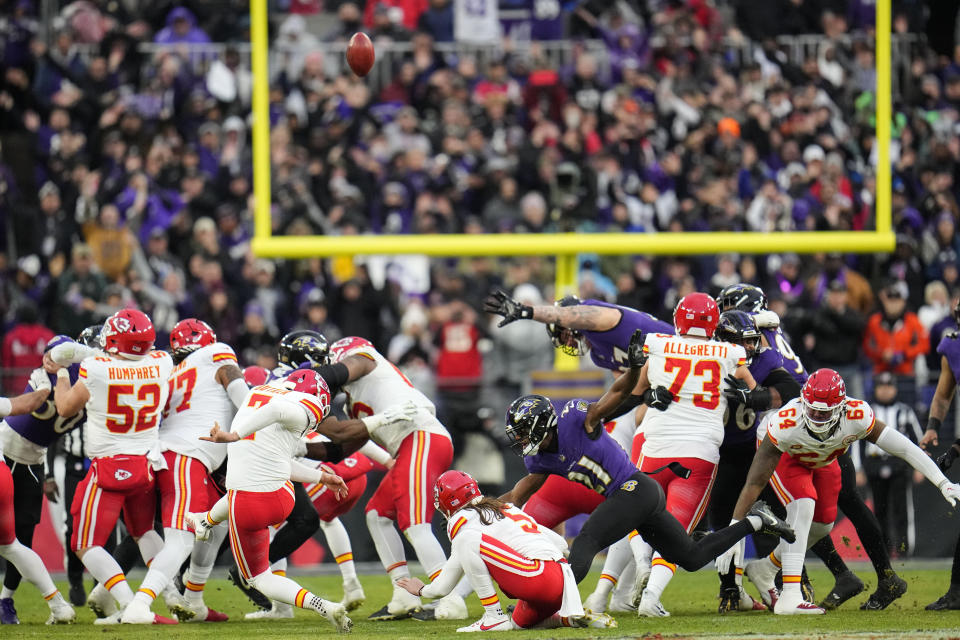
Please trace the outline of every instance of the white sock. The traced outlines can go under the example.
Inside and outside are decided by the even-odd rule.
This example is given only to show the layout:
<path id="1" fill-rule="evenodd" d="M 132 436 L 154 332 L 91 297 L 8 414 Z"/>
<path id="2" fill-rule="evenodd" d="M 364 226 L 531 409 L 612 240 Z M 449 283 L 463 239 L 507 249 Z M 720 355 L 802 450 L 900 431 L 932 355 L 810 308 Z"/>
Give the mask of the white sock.
<path id="1" fill-rule="evenodd" d="M 636 563 L 634 562 L 631 554 L 630 560 L 624 569 L 614 590 L 613 597 L 618 600 L 625 600 L 629 598 L 636 579 Z"/>
<path id="2" fill-rule="evenodd" d="M 0 591 L 0 599 L 5 599 L 12 598 L 14 594 L 14 590 L 4 586 Z"/>
<path id="3" fill-rule="evenodd" d="M 202 603 L 204 589 L 214 566 L 220 546 L 228 532 L 227 526 L 219 526 L 212 530 L 210 538 L 206 541 L 194 541 L 191 556 L 191 561 L 189 569 L 185 576 L 184 583 L 185 587 L 184 596 L 190 603 Z"/>
<path id="4" fill-rule="evenodd" d="M 626 537 L 612 544 L 607 552 L 600 578 L 594 591 L 595 594 L 602 598 L 606 598 L 613 589 L 617 585 L 621 575 L 626 567 L 633 560 L 633 556 L 629 541 Z"/>
<path id="5" fill-rule="evenodd" d="M 634 557 L 634 560 L 638 567 L 649 566 L 651 561 L 653 551 L 652 547 L 643 540 L 642 536 L 637 535 L 628 536 L 630 547 Z"/>
<path id="6" fill-rule="evenodd" d="M 442 547 L 433 534 L 432 527 L 429 523 L 418 524 L 405 529 L 404 533 L 416 552 L 420 563 L 431 580 L 435 579 L 444 565 L 446 558 Z"/>
<path id="7" fill-rule="evenodd" d="M 351 541 L 345 527 L 339 518 L 335 518 L 329 522 L 320 521 L 320 526 L 332 554 L 337 563 L 343 580 L 345 581 L 358 579 L 353 557 Z"/>
<path id="8" fill-rule="evenodd" d="M 15 539 L 9 545 L 0 545 L 0 555 L 14 565 L 23 577 L 36 587 L 47 601 L 57 596 L 58 591 L 38 554 Z M 10 595 L 3 597 L 12 597 L 12 590 Z"/>
<path id="9" fill-rule="evenodd" d="M 209 524 L 216 525 L 228 519 L 229 513 L 229 501 L 226 494 L 224 495 L 211 507 L 206 516 Z"/>
<path id="10" fill-rule="evenodd" d="M 140 551 L 142 559 L 147 567 L 151 565 L 154 557 L 159 553 L 163 546 L 163 538 L 156 531 L 151 529 L 142 535 L 137 541 L 138 547 Z"/>
<path id="11" fill-rule="evenodd" d="M 133 600 L 133 593 L 126 581 L 126 577 L 115 559 L 102 547 L 90 547 L 84 553 L 82 559 L 83 564 L 94 578 L 109 591 L 121 609 L 125 607 Z"/>
<path id="12" fill-rule="evenodd" d="M 474 590 L 465 574 L 455 586 L 452 593 L 458 594 L 461 598 L 466 599 Z"/>
<path id="13" fill-rule="evenodd" d="M 194 536 L 191 532 L 173 528 L 165 528 L 162 548 L 153 558 L 146 575 L 135 595 L 135 599 L 149 606 L 171 581 L 172 576 L 176 573 L 192 551 Z"/>
<path id="14" fill-rule="evenodd" d="M 650 596 L 655 598 L 659 601 L 667 585 L 674 576 L 676 569 L 676 565 L 668 562 L 661 557 L 659 553 L 655 553 L 651 563 L 651 570 L 645 590 L 645 595 L 648 591 Z"/>
<path id="15" fill-rule="evenodd" d="M 406 564 L 402 539 L 394 526 L 393 521 L 387 518 L 380 517 L 377 511 L 371 510 L 366 513 L 366 519 L 369 531 L 380 559 L 386 571 L 394 582 L 401 577 L 409 577 L 409 571 Z"/>
<path id="16" fill-rule="evenodd" d="M 782 567 L 783 583 L 783 594 L 793 597 L 800 597 L 801 590 L 800 585 L 803 563 L 806 552 L 815 505 L 815 500 L 808 498 L 801 498 L 788 503 L 786 507 L 787 515 L 787 521 L 794 529 L 796 537 L 794 543 L 788 543 L 781 541 L 779 548 Z"/>
<path id="17" fill-rule="evenodd" d="M 287 558 L 282 558 L 270 565 L 269 569 L 271 573 L 284 577 L 286 576 L 286 572 L 288 564 Z"/>
<path id="18" fill-rule="evenodd" d="M 249 584 L 272 600 L 292 605 L 301 608 L 312 608 L 311 602 L 316 596 L 292 580 L 274 573 L 268 570 L 250 579 Z M 324 602 L 328 602 L 320 598 Z"/>

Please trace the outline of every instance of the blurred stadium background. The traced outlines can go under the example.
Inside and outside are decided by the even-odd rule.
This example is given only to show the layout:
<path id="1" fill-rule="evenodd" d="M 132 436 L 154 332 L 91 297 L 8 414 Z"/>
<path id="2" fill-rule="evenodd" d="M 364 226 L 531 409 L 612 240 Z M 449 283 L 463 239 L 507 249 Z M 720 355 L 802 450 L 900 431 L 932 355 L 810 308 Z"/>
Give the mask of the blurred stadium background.
<path id="1" fill-rule="evenodd" d="M 889 253 L 870 253 L 851 235 L 840 253 L 770 253 L 764 239 L 714 244 L 709 255 L 669 256 L 658 250 L 539 255 L 471 256 L 459 247 L 398 255 L 331 255 L 299 250 L 295 259 L 257 257 L 251 249 L 255 228 L 250 4 L 240 0 L 0 0 L 0 312 L 3 321 L 2 384 L 6 393 L 18 393 L 52 333 L 76 334 L 124 306 L 148 311 L 162 337 L 181 317 L 203 317 L 246 363 L 273 367 L 278 337 L 293 327 L 368 338 L 436 401 L 443 420 L 455 435 L 460 465 L 493 488 L 520 474 L 520 459 L 502 454 L 502 411 L 521 390 L 567 387 L 572 395 L 595 395 L 608 380 L 587 361 L 557 363 L 543 326 L 525 322 L 496 331 L 479 304 L 497 286 L 528 302 L 550 301 L 569 290 L 669 317 L 676 299 L 693 290 L 715 292 L 738 281 L 762 285 L 808 369 L 828 364 L 847 375 L 854 394 L 870 394 L 872 375 L 889 369 L 923 422 L 941 362 L 935 351 L 960 295 L 960 180 L 960 21 L 954 0 L 900 0 L 890 6 L 889 74 L 890 144 L 878 153 L 875 3 L 871 0 L 275 0 L 264 5 L 268 15 L 268 205 L 258 236 L 342 238 L 436 234 L 518 234 L 575 233 L 637 234 L 638 246 L 658 246 L 656 234 L 675 232 L 765 233 L 858 231 L 863 241 L 892 226 Z M 909 554 L 950 556 L 957 528 L 933 487 L 917 485 L 912 514 L 924 542 Z M 342 60 L 347 39 L 359 29 L 371 35 L 378 61 L 367 79 L 353 77 Z M 880 331 L 899 331 L 912 330 L 896 362 L 869 349 Z M 52 570 L 63 565 L 47 514 L 37 544 Z M 350 524 L 358 560 L 375 558 L 360 517 Z M 862 558 L 851 527 L 836 527 L 837 548 Z M 877 158 L 889 155 L 891 186 L 878 192 Z M 293 558 L 308 565 L 324 557 L 319 541 Z M 839 330 L 837 315 L 859 319 Z"/>

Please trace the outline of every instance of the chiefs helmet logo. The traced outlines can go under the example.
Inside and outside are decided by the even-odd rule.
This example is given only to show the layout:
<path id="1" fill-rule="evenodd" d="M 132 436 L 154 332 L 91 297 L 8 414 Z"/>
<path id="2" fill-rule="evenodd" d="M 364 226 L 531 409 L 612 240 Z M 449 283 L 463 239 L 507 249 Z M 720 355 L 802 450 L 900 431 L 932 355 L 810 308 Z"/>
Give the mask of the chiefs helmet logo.
<path id="1" fill-rule="evenodd" d="M 116 332 L 123 333 L 129 331 L 131 328 L 131 323 L 127 318 L 123 317 L 115 317 L 111 319 L 111 323 L 113 328 Z"/>

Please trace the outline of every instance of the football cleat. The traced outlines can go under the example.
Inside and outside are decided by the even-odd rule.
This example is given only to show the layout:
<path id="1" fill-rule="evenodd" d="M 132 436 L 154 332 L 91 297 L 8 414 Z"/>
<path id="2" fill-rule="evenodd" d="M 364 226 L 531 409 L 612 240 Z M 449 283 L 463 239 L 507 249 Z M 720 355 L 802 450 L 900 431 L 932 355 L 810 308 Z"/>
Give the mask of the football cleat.
<path id="1" fill-rule="evenodd" d="M 952 585 L 946 593 L 937 600 L 924 608 L 927 610 L 956 610 L 960 609 L 960 589 L 954 589 Z"/>
<path id="2" fill-rule="evenodd" d="M 21 624 L 12 598 L 4 598 L 0 600 L 0 624 Z"/>
<path id="3" fill-rule="evenodd" d="M 228 615 L 209 608 L 201 602 L 197 603 L 190 603 L 188 604 L 193 616 L 185 621 L 192 623 L 205 622 L 224 622 L 230 619 Z"/>
<path id="4" fill-rule="evenodd" d="M 774 613 L 778 615 L 821 615 L 825 613 L 824 609 L 810 602 L 803 600 L 802 595 L 798 594 L 795 597 L 788 594 L 780 594 L 773 608 Z"/>
<path id="5" fill-rule="evenodd" d="M 369 620 L 396 620 L 408 618 L 415 612 L 421 610 L 421 605 L 420 598 L 410 594 L 402 589 L 395 587 L 393 592 L 393 596 L 390 602 L 379 610 L 369 616 Z"/>
<path id="6" fill-rule="evenodd" d="M 355 610 L 364 604 L 365 600 L 365 593 L 359 581 L 355 578 L 344 581 L 344 596 L 341 603 L 348 612 Z"/>
<path id="7" fill-rule="evenodd" d="M 791 527 L 783 520 L 775 515 L 769 507 L 764 501 L 758 500 L 751 508 L 747 516 L 755 516 L 761 519 L 761 528 L 756 532 L 758 533 L 778 536 L 789 543 L 793 543 L 796 538 L 795 533 Z"/>
<path id="8" fill-rule="evenodd" d="M 107 618 L 118 612 L 117 603 L 109 591 L 100 584 L 97 584 L 90 592 L 87 598 L 87 605 L 94 613 L 98 619 Z"/>
<path id="9" fill-rule="evenodd" d="M 332 624 L 336 628 L 338 633 L 347 633 L 351 631 L 352 627 L 352 621 L 347 615 L 346 609 L 342 604 L 326 601 L 322 601 L 320 605 L 313 608 Z"/>
<path id="10" fill-rule="evenodd" d="M 152 612 L 143 602 L 133 601 L 123 611 L 119 620 L 121 624 L 160 624 L 167 625 L 178 624 L 177 620 L 161 616 Z"/>
<path id="11" fill-rule="evenodd" d="M 892 570 L 888 570 L 887 576 L 880 580 L 876 589 L 866 602 L 861 605 L 860 610 L 880 610 L 884 609 L 907 592 L 907 582 L 901 578 Z"/>
<path id="12" fill-rule="evenodd" d="M 239 589 L 250 599 L 253 604 L 263 610 L 268 610 L 272 608 L 271 600 L 254 588 L 247 585 L 240 575 L 238 568 L 234 565 L 228 570 L 228 576 L 235 586 Z"/>
<path id="13" fill-rule="evenodd" d="M 719 597 L 718 613 L 722 614 L 734 611 L 738 611 L 740 606 L 740 589 L 736 586 L 730 587 L 721 587 Z"/>
<path id="14" fill-rule="evenodd" d="M 458 628 L 456 632 L 474 632 L 497 631 L 505 631 L 512 630 L 516 628 L 510 617 L 505 615 L 501 616 L 490 616 L 484 615 L 481 619 L 468 626 Z"/>
<path id="15" fill-rule="evenodd" d="M 121 621 L 122 611 L 117 611 L 107 616 L 98 618 L 94 620 L 94 625 L 109 625 L 120 624 Z"/>
<path id="16" fill-rule="evenodd" d="M 47 625 L 60 624 L 72 624 L 76 619 L 76 613 L 73 607 L 69 604 L 65 602 L 56 602 L 51 605 L 50 615 L 46 622 Z"/>
<path id="17" fill-rule="evenodd" d="M 651 572 L 651 566 L 649 562 L 637 565 L 635 580 L 632 588 L 630 592 L 630 597 L 633 610 L 639 605 L 641 599 Z"/>
<path id="18" fill-rule="evenodd" d="M 864 591 L 865 586 L 862 580 L 851 571 L 848 570 L 842 573 L 836 578 L 834 587 L 820 604 L 825 610 L 834 610 L 851 598 Z"/>
<path id="19" fill-rule="evenodd" d="M 606 611 L 607 605 L 607 595 L 595 591 L 586 598 L 583 603 L 583 607 L 586 612 L 594 614 L 602 614 Z"/>
<path id="20" fill-rule="evenodd" d="M 170 582 L 162 593 L 163 600 L 168 609 L 179 622 L 187 621 L 197 616 L 190 604 L 181 593 L 177 592 L 172 582 Z"/>
<path id="21" fill-rule="evenodd" d="M 614 628 L 618 627 L 618 623 L 614 618 L 606 614 L 586 613 L 582 616 L 579 616 L 567 618 L 568 625 L 571 627 L 584 628 L 594 628 L 599 629 Z"/>
<path id="22" fill-rule="evenodd" d="M 245 614 L 244 618 L 249 620 L 266 619 L 292 619 L 294 616 L 293 606 L 289 604 L 276 601 L 272 601 L 272 607 Z"/>
<path id="23" fill-rule="evenodd" d="M 86 593 L 82 581 L 79 583 L 71 583 L 69 590 L 69 597 L 68 599 L 71 604 L 76 607 L 83 606 L 86 602 Z"/>
<path id="24" fill-rule="evenodd" d="M 636 612 L 636 606 L 630 601 L 627 598 L 615 593 L 611 598 L 606 611 L 613 613 L 632 612 Z"/>
<path id="25" fill-rule="evenodd" d="M 766 557 L 748 562 L 745 567 L 745 574 L 750 581 L 755 585 L 761 596 L 762 601 L 768 608 L 772 608 L 780 595 L 775 585 L 775 578 L 777 571 L 777 567 Z"/>
<path id="26" fill-rule="evenodd" d="M 655 599 L 649 591 L 644 590 L 643 595 L 637 609 L 637 614 L 642 617 L 669 617 L 670 613 L 663 607 L 659 600 Z"/>

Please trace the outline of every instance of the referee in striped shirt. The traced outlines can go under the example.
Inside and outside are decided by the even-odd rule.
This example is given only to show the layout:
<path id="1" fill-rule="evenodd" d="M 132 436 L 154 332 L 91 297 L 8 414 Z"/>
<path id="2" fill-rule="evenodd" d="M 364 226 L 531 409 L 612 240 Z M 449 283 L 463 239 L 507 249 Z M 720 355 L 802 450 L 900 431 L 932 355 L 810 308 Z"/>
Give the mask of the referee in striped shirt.
<path id="1" fill-rule="evenodd" d="M 904 460 L 888 454 L 872 443 L 863 440 L 855 443 L 852 453 L 858 473 L 858 486 L 869 484 L 874 503 L 874 509 L 889 550 L 900 557 L 906 556 L 915 545 L 914 509 L 912 492 L 914 471 Z M 916 413 L 907 403 L 897 401 L 897 381 L 890 372 L 882 372 L 874 378 L 874 400 L 871 404 L 877 419 L 890 428 L 894 428 L 917 445 L 923 434 Z"/>

